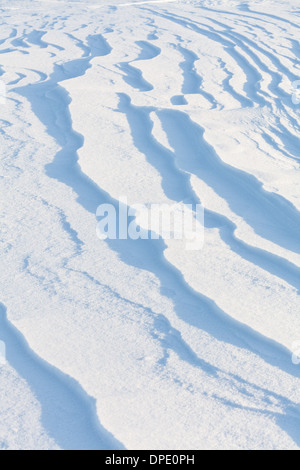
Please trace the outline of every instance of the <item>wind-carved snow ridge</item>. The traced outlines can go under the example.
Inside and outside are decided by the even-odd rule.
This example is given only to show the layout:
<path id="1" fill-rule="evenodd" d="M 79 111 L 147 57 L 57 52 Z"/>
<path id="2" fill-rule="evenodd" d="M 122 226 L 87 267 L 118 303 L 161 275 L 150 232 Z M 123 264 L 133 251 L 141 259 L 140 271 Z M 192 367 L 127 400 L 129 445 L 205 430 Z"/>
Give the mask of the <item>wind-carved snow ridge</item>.
<path id="1" fill-rule="evenodd" d="M 122 447 L 108 432 L 103 429 L 97 421 L 95 403 L 85 392 L 79 384 L 74 380 L 41 359 L 31 350 L 22 334 L 8 321 L 5 307 L 0 303 L 0 339 L 6 344 L 6 359 L 9 363 L 28 383 L 42 406 L 42 422 L 50 437 L 54 438 L 56 443 L 63 449 L 76 450 L 82 450 L 121 449 Z"/>
<path id="2" fill-rule="evenodd" d="M 271 215 L 269 210 L 260 207 L 261 201 L 270 197 L 270 207 L 276 206 L 271 202 L 275 195 L 266 195 L 262 198 L 258 198 L 256 193 L 259 189 L 259 184 L 254 178 L 233 169 L 232 177 L 236 171 L 237 184 L 226 183 L 226 177 L 227 171 L 213 151 L 205 143 L 198 140 L 203 132 L 201 130 L 194 132 L 192 123 L 187 122 L 187 116 L 183 113 L 144 107 L 139 108 L 132 105 L 128 96 L 120 94 L 120 104 L 119 109 L 126 114 L 135 144 L 147 157 L 150 163 L 161 173 L 163 189 L 169 198 L 178 202 L 185 201 L 194 205 L 200 202 L 189 183 L 189 174 L 197 172 L 203 179 L 206 174 L 217 181 L 220 175 L 219 187 L 229 188 L 229 194 L 236 189 L 240 197 L 232 197 L 232 201 L 236 204 L 241 204 L 240 213 L 248 215 L 242 208 L 242 199 L 244 194 L 245 204 L 249 204 L 250 197 L 253 200 L 258 199 L 257 210 L 252 211 L 252 216 L 260 217 L 265 221 L 267 216 Z M 235 227 L 229 220 L 210 211 L 206 211 L 206 222 L 208 226 L 220 229 L 223 240 L 230 244 L 230 248 L 244 258 L 249 260 L 290 283 L 299 290 L 300 285 L 299 268 L 291 263 L 277 256 L 250 246 L 243 243 L 234 236 Z M 174 145 L 174 154 L 163 147 L 153 139 L 152 132 L 153 125 L 148 115 L 154 111 L 162 118 L 162 123 L 166 125 L 170 143 Z M 275 221 L 268 224 L 266 228 L 271 227 L 270 235 L 275 236 L 280 233 L 282 218 L 286 216 L 286 209 L 280 216 L 276 208 L 274 214 L 278 216 L 277 231 L 273 229 Z M 239 174 L 253 182 L 252 198 L 247 193 L 250 184 L 244 184 Z M 293 223 L 289 233 L 296 229 L 294 245 L 299 248 L 298 238 L 299 234 L 298 225 Z M 197 156 L 202 144 L 208 149 L 202 154 L 207 156 L 202 164 Z M 185 135 L 181 136 L 182 129 L 187 130 L 191 125 L 191 135 L 185 131 Z M 197 140 L 193 145 L 193 133 Z M 218 161 L 220 165 L 220 172 L 217 168 Z M 282 204 L 286 206 L 286 201 L 282 200 Z M 208 169 L 204 170 L 207 162 Z M 299 216 L 296 209 L 295 216 Z M 289 220 L 294 221 L 292 215 Z"/>
<path id="3" fill-rule="evenodd" d="M 127 62 L 123 62 L 119 64 L 120 69 L 125 73 L 124 77 L 124 81 L 134 88 L 142 92 L 145 92 L 153 90 L 153 86 L 144 79 L 140 70 L 135 67 L 131 65 L 131 63 L 140 60 L 148 60 L 152 59 L 156 57 L 161 53 L 161 49 L 153 45 L 146 41 L 137 41 L 136 44 L 141 48 L 141 52 L 138 58 L 134 60 Z"/>
<path id="4" fill-rule="evenodd" d="M 77 164 L 77 151 L 83 144 L 83 138 L 72 129 L 72 123 L 68 108 L 69 100 L 67 93 L 59 84 L 65 80 L 84 74 L 89 65 L 92 55 L 87 58 L 60 66 L 58 71 L 55 71 L 48 82 L 31 86 L 25 89 L 18 89 L 18 93 L 23 94 L 30 100 L 32 107 L 36 114 L 48 128 L 48 132 L 63 146 L 62 150 L 57 154 L 54 162 L 47 166 L 47 174 L 71 186 L 78 195 L 78 201 L 86 209 L 94 215 L 99 204 L 104 203 L 112 203 L 117 210 L 117 202 L 94 185 L 92 181 L 83 174 Z M 210 299 L 203 298 L 190 290 L 185 284 L 180 273 L 164 260 L 164 241 L 145 241 L 119 240 L 113 241 L 109 240 L 109 244 L 121 257 L 128 264 L 154 273 L 160 279 L 163 289 L 177 292 L 172 299 L 178 307 L 178 315 L 187 320 L 187 316 L 183 307 L 185 302 L 189 305 L 191 310 L 200 311 L 204 314 L 205 308 L 215 314 L 214 326 L 209 313 L 205 325 L 205 330 L 215 334 L 219 339 L 220 331 L 217 322 L 223 323 L 222 316 L 226 319 L 227 315 L 219 309 L 209 304 Z M 285 368 L 282 364 L 287 363 L 289 372 L 297 373 L 289 364 L 289 357 L 282 359 L 276 358 L 277 354 L 275 349 L 267 343 L 258 352 L 263 355 L 271 347 L 270 354 L 266 353 L 265 360 L 275 361 L 276 365 Z M 232 337 L 225 332 L 221 334 L 221 339 L 227 341 L 231 344 L 236 342 L 243 347 L 249 347 L 243 340 L 243 329 L 247 330 L 247 326 L 240 329 L 237 323 L 237 333 Z M 256 352 L 259 342 L 259 337 L 253 336 L 250 330 L 247 341 L 253 342 L 249 349 Z M 141 126 L 138 133 L 139 138 L 149 148 Z M 197 326 L 202 328 L 203 318 L 196 321 Z M 61 69 L 70 71 L 65 76 L 61 74 Z M 109 47 L 105 46 L 103 55 L 108 53 Z M 136 254 L 131 259 L 131 253 Z M 54 100 L 55 107 L 51 106 Z M 84 68 L 77 66 L 83 64 Z M 191 141 L 187 139 L 184 144 Z M 187 155 L 193 155 L 190 151 Z"/>
<path id="5" fill-rule="evenodd" d="M 5 146 L 0 175 L 3 198 L 9 201 L 1 216 L 0 248 L 3 253 L 3 274 L 0 278 L 3 305 L 0 309 L 0 340 L 6 343 L 8 364 L 26 382 L 40 405 L 41 423 L 45 433 L 62 449 L 181 448 L 300 448 L 299 367 L 294 363 L 299 339 L 300 249 L 299 108 L 293 95 L 299 72 L 298 26 L 293 15 L 293 0 L 281 6 L 274 0 L 258 7 L 255 1 L 247 2 L 143 2 L 100 4 L 56 2 L 54 14 L 35 16 L 34 8 L 44 12 L 47 2 L 22 13 L 23 23 L 16 26 L 8 9 L 4 16 L 4 29 L 0 36 L 1 79 L 7 87 L 6 104 L 0 111 L 1 125 L 0 136 Z M 97 240 L 95 215 L 99 204 L 112 204 L 119 218 L 119 196 L 128 197 L 128 208 L 132 203 L 205 204 L 205 242 L 202 251 L 188 252 L 180 241 L 160 239 Z M 3 441 L 8 448 L 20 446 L 8 429 Z M 272 1 L 283 15 L 273 15 Z"/>

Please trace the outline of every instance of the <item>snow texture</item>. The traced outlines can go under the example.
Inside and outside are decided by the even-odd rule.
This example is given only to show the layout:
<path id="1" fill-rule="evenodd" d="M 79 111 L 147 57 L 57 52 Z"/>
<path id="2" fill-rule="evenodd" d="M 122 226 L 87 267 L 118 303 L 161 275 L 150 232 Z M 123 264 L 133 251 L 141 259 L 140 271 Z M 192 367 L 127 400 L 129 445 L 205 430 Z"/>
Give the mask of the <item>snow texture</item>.
<path id="1" fill-rule="evenodd" d="M 300 365 L 291 357 L 300 341 L 300 198 L 299 103 L 296 84 L 300 85 L 299 0 L 206 0 L 140 1 L 2 0 L 0 39 L 0 137 L 1 145 L 0 176 L 0 251 L 0 344 L 6 348 L 6 361 L 0 361 L 0 449 L 300 449 Z M 118 198 L 125 195 L 129 203 L 205 204 L 205 242 L 202 251 L 187 251 L 181 240 L 98 240 L 96 233 L 96 209 L 106 202 L 118 208 Z"/>

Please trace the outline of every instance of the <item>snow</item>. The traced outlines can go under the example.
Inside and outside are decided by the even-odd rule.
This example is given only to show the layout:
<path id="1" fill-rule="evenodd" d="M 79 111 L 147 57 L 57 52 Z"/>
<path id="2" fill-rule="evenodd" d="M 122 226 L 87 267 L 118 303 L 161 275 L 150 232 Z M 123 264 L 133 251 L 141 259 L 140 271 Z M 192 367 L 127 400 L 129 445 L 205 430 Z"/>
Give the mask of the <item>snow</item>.
<path id="1" fill-rule="evenodd" d="M 0 186 L 1 198 L 0 340 L 6 345 L 6 362 L 0 361 L 0 449 L 300 449 L 299 363 L 291 358 L 299 341 L 300 240 L 299 103 L 293 98 L 299 74 L 299 0 L 251 0 L 129 1 L 4 0 L 1 4 L 0 81 L 6 86 L 0 102 L 1 138 Z M 121 196 L 127 196 L 128 204 L 203 203 L 205 207 L 204 247 L 199 251 L 187 251 L 182 240 L 98 240 L 96 211 L 101 203 L 117 205 Z"/>

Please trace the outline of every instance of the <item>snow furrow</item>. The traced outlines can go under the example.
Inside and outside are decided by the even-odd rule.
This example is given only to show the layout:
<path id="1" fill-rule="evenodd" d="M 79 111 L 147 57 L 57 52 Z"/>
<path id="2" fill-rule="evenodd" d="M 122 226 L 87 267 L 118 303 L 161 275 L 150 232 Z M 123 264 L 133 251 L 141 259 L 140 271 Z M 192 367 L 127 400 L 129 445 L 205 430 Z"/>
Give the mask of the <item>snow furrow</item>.
<path id="1" fill-rule="evenodd" d="M 3 11 L 3 28 L 0 38 L 0 75 L 5 87 L 4 105 L 0 110 L 0 138 L 4 148 L 0 168 L 1 196 L 8 201 L 1 212 L 0 246 L 3 265 L 1 276 L 0 337 L 7 349 L 7 365 L 0 366 L 1 392 L 12 377 L 25 384 L 34 398 L 30 406 L 40 423 L 34 427 L 44 446 L 66 449 L 201 448 L 300 448 L 299 368 L 295 362 L 300 332 L 298 319 L 300 288 L 299 112 L 295 88 L 298 82 L 298 19 L 294 0 L 272 0 L 258 6 L 255 2 L 222 1 L 142 2 L 93 4 L 88 2 L 31 2 L 26 10 L 24 0 L 13 0 Z M 183 241 L 147 235 L 137 239 L 117 237 L 100 240 L 96 237 L 97 208 L 102 204 L 112 208 L 119 222 L 121 209 L 128 211 L 134 202 L 192 205 L 204 203 L 204 248 L 190 253 Z M 22 402 L 18 414 L 19 441 L 8 426 L 0 442 L 0 448 L 22 447 Z M 139 231 L 137 220 L 130 216 L 126 223 Z M 119 197 L 125 195 L 128 201 L 119 206 Z"/>
<path id="2" fill-rule="evenodd" d="M 62 449 L 75 450 L 81 450 L 122 449 L 122 445 L 115 440 L 97 421 L 94 400 L 86 394 L 80 385 L 57 369 L 39 358 L 29 347 L 25 339 L 19 331 L 8 321 L 5 307 L 0 303 L 0 339 L 6 343 L 6 358 L 9 363 L 28 383 L 42 406 L 42 423 L 49 434 Z"/>

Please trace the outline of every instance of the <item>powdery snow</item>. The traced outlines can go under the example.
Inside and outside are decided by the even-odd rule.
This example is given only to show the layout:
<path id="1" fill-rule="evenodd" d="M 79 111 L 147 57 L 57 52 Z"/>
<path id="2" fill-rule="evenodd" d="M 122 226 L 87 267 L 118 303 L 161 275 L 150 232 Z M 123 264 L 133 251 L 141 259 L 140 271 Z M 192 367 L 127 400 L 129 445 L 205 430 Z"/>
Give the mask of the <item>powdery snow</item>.
<path id="1" fill-rule="evenodd" d="M 0 338 L 7 348 L 7 363 L 0 366 L 0 449 L 300 449 L 299 366 L 291 362 L 296 342 L 300 341 L 299 303 L 300 231 L 299 110 L 295 84 L 299 78 L 299 5 L 297 0 L 239 1 L 212 0 L 194 1 L 27 1 L 10 0 L 1 3 L 0 79 L 7 89 L 0 107 L 2 157 L 0 162 L 1 204 Z M 203 250 L 187 251 L 182 240 L 98 240 L 96 233 L 96 209 L 103 202 L 117 206 L 119 197 L 126 196 L 129 203 L 203 203 L 205 207 L 205 241 Z"/>

